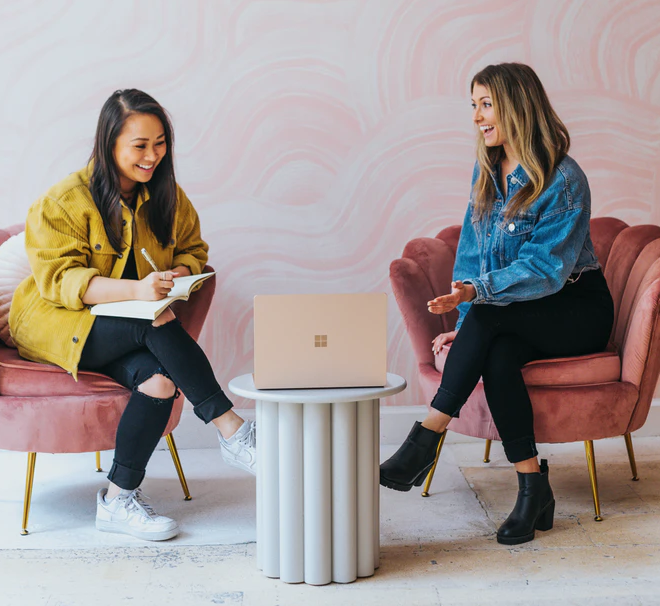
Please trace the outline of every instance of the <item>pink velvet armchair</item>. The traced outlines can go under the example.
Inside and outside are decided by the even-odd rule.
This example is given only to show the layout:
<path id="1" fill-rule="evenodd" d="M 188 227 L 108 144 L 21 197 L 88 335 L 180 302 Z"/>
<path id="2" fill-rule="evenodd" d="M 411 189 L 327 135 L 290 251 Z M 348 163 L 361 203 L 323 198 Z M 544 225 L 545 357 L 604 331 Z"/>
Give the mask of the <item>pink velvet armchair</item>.
<path id="1" fill-rule="evenodd" d="M 593 440 L 621 436 L 625 437 L 633 478 L 638 479 L 630 433 L 642 427 L 647 417 L 660 370 L 660 227 L 653 225 L 630 226 L 616 218 L 596 218 L 591 221 L 592 239 L 615 303 L 615 323 L 607 351 L 587 356 L 534 361 L 522 368 L 534 410 L 536 439 L 540 443 L 584 442 L 594 502 L 596 521 L 601 519 Z M 434 357 L 429 344 L 437 334 L 453 330 L 459 312 L 438 316 L 428 313 L 426 302 L 449 291 L 460 226 L 443 229 L 435 238 L 420 238 L 410 241 L 405 247 L 402 258 L 392 262 L 390 268 L 391 283 L 418 361 L 419 379 L 426 400 L 430 402 L 440 383 L 448 347 Z M 487 439 L 485 462 L 487 463 L 491 440 L 499 440 L 480 381 L 461 411 L 460 418 L 451 421 L 449 429 L 461 434 Z M 435 466 L 427 479 L 422 495 L 427 497 Z M 436 458 L 436 465 L 442 446 L 441 441 Z"/>
<path id="2" fill-rule="evenodd" d="M 77 382 L 59 367 L 31 362 L 21 358 L 16 349 L 8 348 L 0 341 L 0 449 L 28 452 L 28 464 L 21 534 L 28 534 L 27 526 L 37 453 L 67 453 L 96 452 L 97 471 L 101 471 L 99 451 L 114 449 L 117 426 L 131 392 L 102 374 L 85 371 L 79 373 Z M 214 275 L 186 303 L 178 302 L 173 305 L 174 312 L 191 336 L 198 338 L 212 301 L 215 288 Z M 184 400 L 182 395 L 176 401 L 168 424 L 164 432 L 186 500 L 191 499 L 172 433 L 179 422 Z M 25 228 L 22 224 L 0 230 L 0 244 Z M 208 265 L 204 271 L 213 271 Z"/>

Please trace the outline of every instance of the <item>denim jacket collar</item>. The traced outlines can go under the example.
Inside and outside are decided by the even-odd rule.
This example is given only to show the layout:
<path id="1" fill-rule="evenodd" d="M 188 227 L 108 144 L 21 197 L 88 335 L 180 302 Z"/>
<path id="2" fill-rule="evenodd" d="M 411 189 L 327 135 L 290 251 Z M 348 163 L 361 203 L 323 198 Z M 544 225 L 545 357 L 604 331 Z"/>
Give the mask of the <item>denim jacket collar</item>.
<path id="1" fill-rule="evenodd" d="M 512 172 L 507 177 L 509 181 L 507 189 L 507 193 L 506 200 L 510 199 L 519 189 L 523 187 L 529 182 L 529 178 L 526 172 L 519 163 Z M 501 190 L 501 181 L 500 177 L 501 171 L 501 164 L 497 164 L 490 176 L 494 184 L 500 200 L 506 199 Z"/>

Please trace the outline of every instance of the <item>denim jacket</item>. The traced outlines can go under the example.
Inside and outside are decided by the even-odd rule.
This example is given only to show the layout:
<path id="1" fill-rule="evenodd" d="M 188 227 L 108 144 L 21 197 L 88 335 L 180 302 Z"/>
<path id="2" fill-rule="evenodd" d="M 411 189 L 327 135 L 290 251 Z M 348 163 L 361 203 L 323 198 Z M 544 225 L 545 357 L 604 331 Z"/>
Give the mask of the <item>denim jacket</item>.
<path id="1" fill-rule="evenodd" d="M 453 279 L 472 284 L 476 291 L 476 299 L 459 305 L 458 331 L 471 304 L 506 305 L 510 303 L 541 298 L 557 292 L 564 286 L 569 276 L 600 267 L 590 236 L 590 190 L 586 176 L 574 160 L 567 155 L 557 167 L 544 191 L 526 211 L 511 219 L 505 221 L 504 212 L 507 202 L 530 180 L 520 164 L 507 178 L 507 195 L 505 201 L 500 186 L 498 174 L 492 174 L 497 193 L 491 210 L 481 221 L 476 216 L 472 194 L 466 213 L 457 250 Z M 477 162 L 473 173 L 472 190 L 480 170 Z"/>

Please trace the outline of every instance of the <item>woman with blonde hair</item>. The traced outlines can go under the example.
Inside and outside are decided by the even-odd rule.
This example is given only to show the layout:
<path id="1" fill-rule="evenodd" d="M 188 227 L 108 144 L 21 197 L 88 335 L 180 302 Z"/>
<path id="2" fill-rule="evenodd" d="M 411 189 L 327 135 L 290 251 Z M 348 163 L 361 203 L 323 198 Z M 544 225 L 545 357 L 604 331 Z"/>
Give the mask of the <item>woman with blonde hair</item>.
<path id="1" fill-rule="evenodd" d="M 549 484 L 547 461 L 538 464 L 531 403 L 521 372 L 522 366 L 535 359 L 582 355 L 604 350 L 613 325 L 613 303 L 590 237 L 590 190 L 585 174 L 568 154 L 570 142 L 568 131 L 553 109 L 538 77 L 530 67 L 515 62 L 488 66 L 474 76 L 471 84 L 473 120 L 477 130 L 477 158 L 473 174 L 471 195 L 456 254 L 451 293 L 428 302 L 428 312 L 441 315 L 457 307 L 460 315 L 454 331 L 438 335 L 431 344 L 435 353 L 451 342 L 440 386 L 425 420 L 415 424 L 401 448 L 381 466 L 381 484 L 402 492 L 421 484 L 433 463 L 437 445 L 451 418 L 456 416 L 480 379 L 507 457 L 517 470 L 519 490 L 515 508 L 497 532 L 497 542 L 513 545 L 533 540 L 536 531 L 552 529 L 555 501 Z"/>

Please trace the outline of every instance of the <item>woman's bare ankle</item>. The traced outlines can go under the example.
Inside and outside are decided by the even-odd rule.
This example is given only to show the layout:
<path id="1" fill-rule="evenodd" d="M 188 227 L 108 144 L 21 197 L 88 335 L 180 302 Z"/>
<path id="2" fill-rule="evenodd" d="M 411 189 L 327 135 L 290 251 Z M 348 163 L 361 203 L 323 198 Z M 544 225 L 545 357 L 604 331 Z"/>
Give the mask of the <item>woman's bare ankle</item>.
<path id="1" fill-rule="evenodd" d="M 450 416 L 434 409 L 431 409 L 429 413 L 422 423 L 422 426 L 437 433 L 441 433 L 445 430 L 451 419 Z"/>
<path id="2" fill-rule="evenodd" d="M 231 409 L 224 413 L 219 417 L 218 417 L 211 422 L 218 428 L 223 438 L 227 439 L 234 435 L 243 424 L 244 420 Z"/>
<path id="3" fill-rule="evenodd" d="M 540 473 L 540 468 L 537 456 L 514 464 L 515 468 L 518 473 Z"/>
<path id="4" fill-rule="evenodd" d="M 121 488 L 115 484 L 111 482 L 110 481 L 107 492 L 105 496 L 106 501 L 110 501 L 120 494 L 121 490 Z"/>

